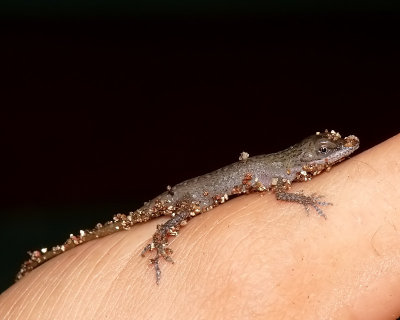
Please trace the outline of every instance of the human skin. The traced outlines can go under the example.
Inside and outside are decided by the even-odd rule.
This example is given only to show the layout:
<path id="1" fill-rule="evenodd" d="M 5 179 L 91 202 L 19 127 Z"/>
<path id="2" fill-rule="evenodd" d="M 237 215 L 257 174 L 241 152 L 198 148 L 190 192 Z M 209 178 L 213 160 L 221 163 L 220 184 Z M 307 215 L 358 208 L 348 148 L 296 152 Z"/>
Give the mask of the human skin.
<path id="1" fill-rule="evenodd" d="M 148 263 L 149 253 L 144 260 L 139 253 L 149 241 L 157 224 L 167 221 L 165 217 L 135 226 L 128 231 L 121 232 L 84 244 L 53 259 L 32 271 L 0 296 L 0 319 L 237 319 L 396 319 L 400 314 L 400 160 L 400 134 L 373 148 L 357 155 L 308 182 L 293 184 L 292 192 L 303 190 L 307 194 L 322 194 L 335 205 L 323 208 L 328 219 L 322 218 L 311 210 L 309 216 L 301 205 L 277 201 L 272 193 L 256 193 L 239 197 L 193 219 L 183 228 L 176 239 L 171 236 L 174 264 L 160 261 L 162 276 L 160 284 L 156 286 L 154 270 Z"/>

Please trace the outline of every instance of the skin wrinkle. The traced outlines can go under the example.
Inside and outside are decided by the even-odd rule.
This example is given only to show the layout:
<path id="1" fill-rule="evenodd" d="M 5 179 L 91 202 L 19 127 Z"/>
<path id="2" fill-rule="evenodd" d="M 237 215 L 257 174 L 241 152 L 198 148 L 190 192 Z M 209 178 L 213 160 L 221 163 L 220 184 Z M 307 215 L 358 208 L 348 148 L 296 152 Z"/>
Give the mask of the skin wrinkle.
<path id="1" fill-rule="evenodd" d="M 368 176 L 370 176 L 370 172 L 368 171 L 372 171 L 377 178 L 377 180 L 374 188 L 370 190 L 370 194 L 374 195 L 379 192 L 380 196 L 386 197 L 387 192 L 385 189 L 389 188 L 391 189 L 391 193 L 395 191 L 397 191 L 398 192 L 396 192 L 400 198 L 400 192 L 396 189 L 398 189 L 397 184 L 393 183 L 393 181 L 394 180 L 388 179 L 383 175 L 380 172 L 376 166 L 371 164 L 359 161 L 357 162 L 361 165 L 359 167 L 358 165 L 359 173 L 359 177 Z M 391 203 L 391 200 L 386 202 Z M 387 164 L 387 165 L 391 167 L 391 165 Z M 379 166 L 377 167 L 381 168 L 383 167 Z"/>
<path id="2" fill-rule="evenodd" d="M 45 291 L 41 290 L 41 289 L 46 287 L 46 284 L 41 282 L 36 283 L 40 287 L 35 289 L 37 290 L 27 290 L 27 294 L 21 295 L 20 294 L 21 299 L 28 300 L 37 301 L 36 304 L 40 304 L 43 295 L 45 295 Z M 32 313 L 32 312 L 36 310 L 36 305 L 31 306 L 30 310 L 29 308 L 28 310 L 29 304 L 22 304 L 22 308 L 17 316 L 17 318 L 21 317 L 24 318 L 27 316 L 26 314 L 27 312 L 29 317 Z M 45 276 L 46 274 L 46 269 L 42 269 L 39 273 L 38 276 Z M 35 282 L 31 282 L 28 287 L 29 289 L 35 286 L 36 284 Z M 24 315 L 23 317 L 21 316 Z"/>
<path id="3" fill-rule="evenodd" d="M 37 308 L 38 305 L 40 305 L 42 300 L 46 302 L 49 298 L 46 298 L 46 293 L 43 289 L 42 291 L 41 289 L 46 287 L 44 283 L 39 283 L 38 285 L 39 287 L 33 292 L 32 297 L 26 297 L 27 302 L 28 300 L 36 301 L 36 303 L 32 305 L 30 309 L 26 308 L 22 309 L 20 315 L 16 316 L 19 318 L 20 316 L 23 320 L 25 318 L 29 318 L 32 316 L 33 312 L 40 312 L 35 317 L 41 316 L 41 312 L 40 308 Z"/>
<path id="4" fill-rule="evenodd" d="M 120 276 L 124 273 L 124 271 L 128 269 L 127 266 L 130 263 L 128 262 L 124 264 L 124 267 L 119 270 L 118 275 L 114 280 L 110 282 L 110 283 L 107 287 L 106 292 L 113 292 L 113 299 L 116 301 L 120 301 L 125 292 L 122 290 L 117 290 L 117 285 L 120 280 Z M 109 299 L 106 294 L 103 294 L 103 296 L 100 301 L 98 305 L 96 307 L 96 312 L 93 313 L 99 315 L 104 314 L 103 309 L 103 305 L 107 303 L 108 303 Z"/>
<path id="5" fill-rule="evenodd" d="M 76 268 L 77 273 L 81 272 L 81 266 L 85 264 L 88 258 L 87 257 L 91 252 L 91 246 L 87 246 L 82 249 L 81 255 L 76 255 L 72 253 L 68 253 L 68 257 L 65 264 L 57 265 L 51 272 L 50 276 L 56 276 L 60 274 L 67 274 L 67 278 L 72 276 L 65 272 L 71 268 Z M 60 284 L 69 282 L 68 279 L 63 279 L 58 283 L 54 283 L 52 288 L 48 296 L 49 300 L 54 299 L 54 295 L 57 297 L 55 301 L 52 305 L 55 306 L 64 305 L 70 296 L 73 297 L 79 293 L 72 291 L 66 291 L 66 296 L 63 294 L 55 294 L 60 288 Z M 57 309 L 52 312 L 48 312 L 50 318 L 52 313 L 57 311 Z M 61 287 L 64 291 L 68 287 L 63 286 Z M 53 263 L 56 264 L 54 260 L 50 262 Z M 49 304 L 48 301 L 45 301 L 46 304 Z M 51 267 L 47 268 L 51 270 Z"/>
<path id="6" fill-rule="evenodd" d="M 102 253 L 100 257 L 99 258 L 99 263 L 96 263 L 93 268 L 92 272 L 95 274 L 97 273 L 100 274 L 102 273 L 100 272 L 96 272 L 97 267 L 100 271 L 104 269 L 104 265 L 100 263 L 102 259 L 107 256 L 118 256 L 118 252 L 122 251 L 122 246 L 127 244 L 128 246 L 132 244 L 126 240 L 125 237 L 118 235 L 111 235 L 114 236 L 119 239 L 111 246 L 104 251 L 101 247 L 100 242 L 99 244 L 99 248 L 95 249 Z M 133 257 L 134 253 L 132 252 L 133 253 L 129 254 L 130 258 L 129 259 L 125 259 L 126 260 L 125 264 L 128 264 Z M 122 262 L 124 259 L 122 259 L 124 257 L 122 257 L 118 260 Z M 117 271 L 115 270 L 111 270 L 109 273 Z M 123 269 L 122 265 L 119 269 Z M 90 276 L 87 277 L 90 278 Z"/>
<path id="7" fill-rule="evenodd" d="M 32 281 L 30 284 L 21 288 L 23 289 L 16 298 L 12 300 L 12 303 L 10 307 L 4 317 L 6 318 L 12 314 L 15 309 L 17 304 L 22 305 L 22 308 L 20 309 L 18 314 L 16 318 L 19 318 L 20 314 L 25 310 L 23 309 L 28 307 L 28 305 L 21 303 L 23 304 L 19 303 L 23 300 L 29 295 L 35 292 L 34 290 L 31 290 L 32 285 Z M 39 276 L 44 273 L 44 272 L 43 268 L 42 270 L 38 271 L 39 272 Z M 20 287 L 18 291 L 21 291 Z"/>
<path id="8" fill-rule="evenodd" d="M 43 282 L 38 289 L 35 293 L 36 293 L 36 299 L 35 299 L 39 304 L 42 299 L 46 302 L 47 298 L 46 300 L 45 294 L 45 290 L 40 290 L 40 289 L 45 287 L 45 285 Z M 37 309 L 35 308 L 37 307 L 33 306 L 34 307 L 29 310 L 27 310 L 28 314 L 25 316 L 28 318 L 30 318 L 32 314 L 33 311 Z M 49 295 L 50 298 L 53 295 Z M 54 292 L 54 287 L 53 290 Z M 43 271 L 42 273 L 44 273 Z"/>
<path id="9" fill-rule="evenodd" d="M 81 272 L 86 275 L 85 279 L 89 279 L 90 277 L 84 270 L 83 266 L 87 265 L 87 258 L 93 251 L 93 244 L 88 246 L 84 246 L 82 258 L 79 256 L 71 255 L 71 259 L 67 259 L 67 263 L 63 266 L 62 266 L 64 270 L 60 270 L 59 268 L 55 268 L 53 273 L 58 274 L 63 273 L 71 267 L 76 267 L 77 272 Z M 58 305 L 58 307 L 60 303 L 63 303 L 69 299 L 73 299 L 80 293 L 76 291 L 72 291 L 67 293 L 67 297 L 62 294 L 59 294 L 56 303 L 49 305 Z M 54 296 L 54 292 L 58 289 L 61 283 L 57 283 L 59 284 L 55 284 L 52 290 L 49 295 L 50 298 Z M 102 257 L 104 257 L 107 253 L 105 251 L 99 259 L 98 263 L 101 264 Z M 51 318 L 53 317 L 52 312 L 48 312 L 49 317 Z M 76 299 L 80 302 L 77 303 L 81 303 L 80 299 Z M 66 281 L 63 278 L 62 281 Z M 57 313 L 57 310 L 53 311 Z M 98 244 L 95 245 L 98 246 Z M 56 314 L 53 315 L 56 316 Z M 99 249 L 102 250 L 104 249 Z"/>
<path id="10" fill-rule="evenodd" d="M 82 306 L 82 298 L 80 299 L 79 300 L 79 296 L 83 296 L 83 300 L 84 298 L 85 300 L 87 291 L 88 285 L 86 285 L 82 287 L 80 292 L 76 290 L 71 290 L 69 294 L 71 296 L 69 300 L 76 301 L 77 301 L 77 306 L 76 308 L 71 310 L 66 304 L 66 308 L 68 311 L 68 316 L 72 319 L 77 319 L 77 314 L 78 310 L 84 310 L 88 307 L 87 306 L 83 306 L 86 308 L 82 309 L 79 307 Z M 88 272 L 85 272 L 87 268 L 87 266 L 86 268 L 88 258 L 87 255 L 83 255 L 83 259 L 79 260 L 79 261 L 76 268 L 77 272 L 81 275 L 83 281 L 85 284 L 88 277 Z M 85 251 L 87 252 L 89 251 L 92 255 L 92 250 L 93 246 L 88 246 Z M 64 304 L 68 299 L 64 299 L 66 300 L 61 300 Z M 54 314 L 55 319 L 59 315 L 55 314 Z M 60 299 L 63 295 L 59 295 Z M 76 260 L 75 256 L 73 260 Z M 72 285 L 75 286 L 74 282 Z M 72 276 L 71 274 L 70 277 Z"/>
<path id="11" fill-rule="evenodd" d="M 143 296 L 144 293 L 151 291 L 151 288 L 147 287 L 144 287 L 143 291 L 137 292 L 134 296 L 132 293 L 132 287 L 133 283 L 129 281 L 130 273 L 129 261 L 128 263 L 124 263 L 124 268 L 120 269 L 116 277 L 112 282 L 112 285 L 108 286 L 109 295 L 107 300 L 107 296 L 103 296 L 102 300 L 100 301 L 99 306 L 104 308 L 109 302 L 109 296 L 111 295 L 116 304 L 116 311 L 125 310 L 119 306 L 120 301 L 129 301 L 133 309 L 137 309 L 137 304 L 144 299 Z M 120 287 L 120 283 L 126 283 L 127 287 L 123 290 L 117 289 Z M 98 313 L 107 315 L 107 313 L 100 308 Z M 146 313 L 139 314 L 134 314 L 139 318 L 145 318 L 142 316 Z M 121 316 L 120 311 L 118 314 L 118 318 Z M 126 310 L 124 313 L 127 314 Z M 131 298 L 134 297 L 134 299 Z"/>
<path id="12" fill-rule="evenodd" d="M 102 254 L 98 259 L 97 263 L 94 264 L 91 271 L 86 272 L 86 277 L 84 277 L 90 281 L 84 281 L 89 283 L 86 287 L 86 291 L 90 293 L 90 286 L 91 288 L 93 282 L 96 275 L 97 274 L 103 274 L 102 270 L 106 267 L 101 262 L 105 256 L 110 255 L 116 256 L 116 252 L 112 253 L 114 249 L 120 247 L 120 245 L 116 241 L 112 246 L 101 251 L 103 253 Z M 115 281 L 117 281 L 116 277 L 107 287 L 106 286 L 104 291 L 107 292 L 109 291 Z M 98 311 L 101 306 L 101 302 L 95 306 L 91 304 L 88 305 L 92 307 L 97 311 Z M 85 303 L 83 299 L 81 299 L 79 303 L 81 304 L 81 305 Z M 109 271 L 105 273 L 110 273 L 112 274 L 114 270 L 109 270 Z M 86 306 L 85 304 L 83 309 L 87 308 L 87 304 Z M 104 299 L 105 294 L 103 294 L 103 298 L 101 299 Z M 98 312 L 94 312 L 94 314 L 98 314 Z M 80 308 L 76 308 L 77 311 Z M 75 318 L 79 318 L 76 315 Z M 84 296 L 87 297 L 86 293 Z M 121 266 L 123 265 L 122 263 Z M 91 281 L 89 280 L 92 279 Z"/>
<path id="13" fill-rule="evenodd" d="M 221 215 L 217 207 L 212 212 L 208 212 L 196 218 L 197 224 L 190 224 L 181 231 L 180 236 L 184 237 L 188 237 L 188 244 L 187 248 L 179 249 L 180 255 L 179 260 L 183 264 L 190 259 L 190 252 L 192 248 L 199 247 L 204 247 L 209 238 L 211 234 L 215 233 L 215 229 L 221 226 L 230 225 L 226 221 L 232 218 L 230 217 L 235 214 L 238 210 L 228 210 L 229 214 L 225 215 Z M 197 233 L 202 228 L 204 228 L 205 218 L 204 216 L 208 214 L 214 214 L 217 218 L 213 221 L 211 225 L 207 225 L 207 230 L 200 235 L 200 237 L 193 238 L 191 234 Z M 220 247 L 225 247 L 221 242 Z M 227 209 L 231 209 L 228 206 L 229 202 L 227 204 Z M 185 251 L 188 254 L 184 255 Z M 235 202 L 235 199 L 231 200 Z M 223 242 L 223 239 L 219 240 Z M 180 252 L 182 249 L 184 252 Z"/>
<path id="14" fill-rule="evenodd" d="M 182 236 L 188 236 L 188 244 L 183 250 L 184 257 L 182 257 L 183 267 L 187 273 L 189 278 L 190 277 L 196 278 L 205 274 L 217 274 L 220 266 L 217 262 L 220 254 L 212 254 L 207 248 L 208 241 L 215 233 L 215 228 L 220 225 L 220 221 L 221 215 L 217 212 L 218 218 L 212 222 L 211 227 L 204 232 L 204 225 L 207 225 L 207 219 L 201 219 L 198 224 L 192 224 L 187 227 L 195 230 L 188 229 Z M 193 288 L 189 288 L 191 295 L 191 300 L 198 304 L 196 296 L 202 295 L 204 291 L 203 287 L 196 286 L 194 292 Z M 190 263 L 192 251 L 196 249 L 198 247 L 202 256 L 198 264 Z M 224 246 L 223 239 L 219 239 L 217 249 Z M 201 235 L 199 237 L 194 237 L 193 234 Z M 207 261 L 206 265 L 200 263 L 205 261 Z M 200 305 L 200 309 L 204 309 L 204 306 Z M 201 265 L 204 268 L 200 268 Z M 213 281 L 210 278 L 209 281 Z M 212 296 L 214 293 L 210 293 Z"/>
<path id="15" fill-rule="evenodd" d="M 38 285 L 40 287 L 35 290 L 29 290 L 26 296 L 21 294 L 21 298 L 23 298 L 23 300 L 32 301 L 36 301 L 35 304 L 31 305 L 29 310 L 28 308 L 30 304 L 22 304 L 23 308 L 22 306 L 20 313 L 17 316 L 17 318 L 23 318 L 21 319 L 28 318 L 34 311 L 41 310 L 36 306 L 40 304 L 40 300 L 41 302 L 43 296 L 47 294 L 46 293 L 45 290 L 39 290 L 46 287 L 45 283 L 39 282 Z M 39 276 L 44 275 L 42 276 L 46 275 L 46 269 L 42 269 L 42 270 L 39 274 Z M 31 287 L 36 284 L 32 281 L 29 286 L 30 287 Z M 51 292 L 52 293 L 53 293 L 55 289 L 54 290 L 54 286 Z M 50 298 L 53 295 L 49 295 Z M 50 305 L 50 309 L 52 306 L 54 305 Z"/>
<path id="16" fill-rule="evenodd" d="M 193 239 L 190 235 L 190 230 L 188 230 L 189 236 L 188 242 L 191 244 L 179 250 L 179 267 L 184 268 L 183 273 L 185 276 L 190 275 L 196 277 L 203 272 L 207 272 L 207 270 L 199 270 L 199 264 L 191 264 L 190 262 L 191 252 L 196 248 L 198 248 L 202 255 L 202 260 L 206 259 L 212 263 L 214 262 L 208 258 L 209 257 L 203 248 L 204 248 L 204 244 L 201 240 L 205 240 L 203 236 L 200 238 Z M 181 275 L 177 274 L 179 278 L 179 276 Z M 181 235 L 184 236 L 186 235 Z"/>
<path id="17" fill-rule="evenodd" d="M 95 244 L 94 244 L 90 246 L 86 246 L 86 247 L 83 252 L 83 258 L 79 260 L 79 256 L 72 256 L 71 263 L 76 268 L 77 272 L 83 275 L 83 280 L 88 279 L 87 274 L 85 271 L 85 267 L 87 268 L 88 264 L 87 263 L 89 254 L 93 254 L 93 247 L 97 246 Z M 78 301 L 78 306 L 80 305 L 82 300 L 78 298 L 78 295 L 80 295 L 86 291 L 87 291 L 87 285 L 83 287 L 81 292 L 74 290 L 73 292 L 71 289 L 67 296 L 71 296 L 71 300 L 73 301 L 74 299 Z M 68 299 L 65 298 L 63 294 L 58 296 L 58 300 L 62 299 L 62 303 L 65 303 Z M 68 310 L 68 314 L 70 314 L 74 309 L 71 310 L 68 306 L 66 306 Z M 75 308 L 75 313 L 79 310 L 79 308 Z M 74 276 L 70 273 L 70 277 Z M 54 304 L 58 306 L 58 302 Z M 54 317 L 58 316 L 55 313 Z M 62 283 L 60 283 L 56 286 L 58 286 Z M 75 317 L 72 318 L 76 318 L 76 315 Z M 85 296 L 85 294 L 82 295 Z"/>
<path id="18" fill-rule="evenodd" d="M 238 246 L 243 246 L 243 241 L 239 238 L 247 238 L 244 233 L 242 237 L 238 237 L 233 227 L 230 228 L 230 233 L 227 237 L 223 235 L 224 242 L 219 244 L 219 248 L 225 248 L 225 253 L 226 251 L 225 258 L 229 261 L 234 260 L 232 254 L 236 251 Z M 237 216 L 233 214 L 231 218 L 227 215 L 223 217 L 223 221 L 218 218 L 218 227 L 222 222 L 228 222 L 226 220 L 230 219 L 229 223 L 225 223 L 221 224 L 227 228 L 230 226 L 235 225 L 235 220 L 237 220 Z M 221 272 L 224 274 L 224 278 L 231 279 L 232 277 L 232 267 L 234 267 L 236 263 L 234 263 L 229 266 L 228 271 Z M 229 243 L 232 237 L 235 237 L 236 239 L 234 247 L 224 244 Z M 220 316 L 223 316 L 225 312 L 221 305 Z M 211 260 L 209 266 L 215 265 Z M 242 276 L 246 277 L 246 273 L 242 273 Z M 213 232 L 212 228 L 207 232 Z M 230 295 L 232 294 L 232 290 L 230 290 Z M 213 297 L 213 301 L 217 298 Z M 224 281 L 225 284 L 228 281 Z M 240 307 L 235 309 L 241 309 Z M 233 221 L 231 220 L 233 216 Z M 217 251 L 217 256 L 219 253 Z M 251 233 L 251 230 L 248 231 Z"/>
<path id="19" fill-rule="evenodd" d="M 382 237 L 388 236 L 388 232 L 383 232 L 380 230 L 384 229 L 390 233 L 391 229 L 395 231 L 393 237 L 392 243 L 395 243 L 394 239 L 398 239 L 398 234 L 396 225 L 398 225 L 400 221 L 394 222 L 390 217 L 390 210 L 398 211 L 397 207 L 393 205 L 391 200 L 386 194 L 391 194 L 391 198 L 393 198 L 393 193 L 396 193 L 395 197 L 400 198 L 400 196 L 395 185 L 391 181 L 393 180 L 385 178 L 385 175 L 379 174 L 379 171 L 375 168 L 377 165 L 373 166 L 373 165 L 366 164 L 363 162 L 364 165 L 363 168 L 365 170 L 371 169 L 377 177 L 378 182 L 373 190 L 374 193 L 378 194 L 383 199 L 385 204 L 380 211 L 379 215 L 383 215 L 383 219 L 381 221 L 385 222 L 390 225 L 389 230 L 384 224 L 377 227 L 375 231 L 371 237 L 371 241 L 370 241 L 372 249 L 379 255 L 381 255 L 373 244 L 379 241 L 378 236 L 384 236 Z M 392 250 L 397 247 L 392 245 L 387 249 Z M 391 243 L 386 240 L 382 243 Z M 390 164 L 387 165 L 391 168 L 393 167 Z M 387 189 L 391 189 L 389 193 Z M 390 163 L 394 163 L 391 160 Z M 371 214 L 375 214 L 373 211 Z"/>
<path id="20" fill-rule="evenodd" d="M 240 246 L 241 241 L 237 240 L 241 238 L 245 239 L 248 235 L 244 233 L 242 237 L 235 232 L 235 227 L 239 225 L 234 222 L 241 217 L 236 214 L 241 211 L 241 209 L 237 210 L 230 210 L 231 208 L 227 206 L 228 215 L 222 215 L 217 212 L 218 218 L 214 222 L 214 223 L 201 238 L 203 238 L 196 241 L 203 243 L 208 239 L 210 234 L 215 232 L 216 229 L 221 228 L 225 228 L 224 233 L 224 237 L 221 237 L 220 242 L 219 248 L 224 248 L 223 251 L 228 259 L 228 260 L 232 260 L 231 252 L 234 252 L 237 247 Z M 229 246 L 232 237 L 235 237 L 236 244 L 233 248 Z M 197 228 L 202 227 L 199 223 Z M 251 233 L 252 230 L 248 230 L 248 233 Z M 227 247 L 230 250 L 226 250 Z M 231 200 L 235 201 L 236 199 Z M 227 232 L 229 229 L 229 233 Z"/>
<path id="21" fill-rule="evenodd" d="M 17 303 L 22 306 L 17 314 L 17 319 L 20 318 L 21 314 L 25 311 L 25 309 L 29 307 L 29 305 L 27 304 L 19 303 L 28 297 L 28 296 L 33 294 L 36 292 L 33 290 L 31 290 L 32 286 L 32 283 L 30 283 L 27 287 L 26 285 L 26 290 L 24 290 L 24 294 L 20 294 L 19 297 L 18 301 L 16 301 L 14 302 L 12 307 L 14 307 L 9 311 L 13 310 Z M 36 300 L 32 299 L 30 300 L 34 301 Z"/>
<path id="22" fill-rule="evenodd" d="M 74 275 L 70 274 L 71 273 L 60 272 L 60 274 L 66 274 L 66 277 L 59 278 L 57 282 L 54 282 L 50 293 L 46 293 L 49 298 L 42 302 L 45 305 L 49 305 L 54 307 L 47 312 L 45 318 L 50 319 L 54 319 L 60 314 L 61 310 L 68 310 L 66 314 L 70 314 L 70 309 L 67 301 L 71 301 L 78 296 L 78 292 L 71 290 L 69 285 L 64 285 L 67 284 L 72 283 L 71 287 L 74 287 L 74 281 L 73 283 Z M 80 270 L 79 265 L 86 259 L 84 254 L 81 260 L 78 256 L 71 255 L 68 261 L 67 266 L 73 268 L 77 267 L 76 274 L 79 278 Z M 56 274 L 58 268 L 54 268 Z M 75 261 L 79 262 L 76 266 Z"/>

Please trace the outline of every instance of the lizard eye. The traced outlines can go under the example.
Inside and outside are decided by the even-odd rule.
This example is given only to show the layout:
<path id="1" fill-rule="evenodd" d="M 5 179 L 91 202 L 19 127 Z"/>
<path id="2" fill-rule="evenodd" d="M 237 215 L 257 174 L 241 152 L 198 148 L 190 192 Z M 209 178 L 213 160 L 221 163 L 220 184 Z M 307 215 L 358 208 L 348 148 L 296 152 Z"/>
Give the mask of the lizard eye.
<path id="1" fill-rule="evenodd" d="M 326 146 L 322 146 L 319 148 L 319 152 L 323 154 L 326 154 L 328 152 L 328 148 Z"/>

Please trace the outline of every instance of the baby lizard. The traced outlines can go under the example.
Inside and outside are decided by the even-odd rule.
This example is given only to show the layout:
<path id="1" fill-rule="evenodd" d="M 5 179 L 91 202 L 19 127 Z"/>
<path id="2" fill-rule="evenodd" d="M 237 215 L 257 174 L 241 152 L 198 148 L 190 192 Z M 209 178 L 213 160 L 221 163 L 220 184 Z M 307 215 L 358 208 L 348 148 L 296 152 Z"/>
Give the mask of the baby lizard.
<path id="1" fill-rule="evenodd" d="M 56 246 L 49 250 L 45 248 L 38 251 L 29 252 L 31 258 L 23 263 L 16 279 L 21 279 L 25 274 L 46 261 L 78 245 L 113 233 L 122 230 L 127 230 L 137 223 L 142 223 L 163 215 L 170 216 L 169 220 L 163 224 L 158 225 L 151 242 L 142 251 L 142 257 L 150 250 L 156 250 L 155 257 L 150 260 L 156 271 L 156 283 L 159 284 L 161 273 L 159 265 L 160 256 L 168 261 L 173 262 L 170 256 L 172 251 L 168 246 L 168 236 L 177 235 L 178 230 L 192 218 L 201 213 L 206 212 L 226 201 L 231 197 L 243 194 L 273 190 L 278 200 L 294 202 L 301 204 L 308 210 L 312 207 L 320 216 L 327 218 L 320 207 L 331 204 L 320 200 L 321 196 L 287 192 L 292 182 L 297 181 L 307 181 L 324 171 L 330 170 L 331 166 L 345 159 L 359 147 L 359 139 L 353 135 L 342 138 L 338 132 L 325 130 L 323 134 L 319 132 L 284 150 L 276 153 L 251 157 L 246 153 L 242 153 L 239 161 L 207 174 L 180 183 L 172 187 L 168 186 L 167 191 L 145 204 L 140 208 L 128 214 L 116 214 L 112 220 L 104 224 L 98 224 L 93 230 L 81 230 L 79 235 L 73 235 L 62 245 Z"/>

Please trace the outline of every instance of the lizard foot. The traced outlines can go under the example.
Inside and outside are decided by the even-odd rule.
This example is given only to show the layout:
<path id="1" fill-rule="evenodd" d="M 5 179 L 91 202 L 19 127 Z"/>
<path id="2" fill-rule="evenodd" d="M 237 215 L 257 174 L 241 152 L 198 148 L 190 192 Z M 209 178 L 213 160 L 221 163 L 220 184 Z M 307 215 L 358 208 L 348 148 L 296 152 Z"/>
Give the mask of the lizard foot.
<path id="1" fill-rule="evenodd" d="M 319 200 L 324 197 L 315 193 L 309 196 L 303 194 L 302 192 L 298 193 L 281 192 L 277 192 L 276 195 L 276 199 L 284 201 L 295 202 L 303 205 L 308 213 L 309 213 L 310 209 L 310 207 L 314 208 L 314 209 L 318 214 L 326 219 L 327 217 L 323 211 L 320 207 L 321 206 L 325 206 L 332 205 L 334 204 L 324 201 Z"/>
<path id="2" fill-rule="evenodd" d="M 156 283 L 159 284 L 161 276 L 161 271 L 159 265 L 159 261 L 160 257 L 164 258 L 167 262 L 174 263 L 174 262 L 170 256 L 174 251 L 168 247 L 169 244 L 167 240 L 168 236 L 178 236 L 178 231 L 182 223 L 188 218 L 188 214 L 184 213 L 180 214 L 176 214 L 170 219 L 165 223 L 157 226 L 157 230 L 154 234 L 152 243 L 148 244 L 143 250 L 141 254 L 143 258 L 148 251 L 156 250 L 156 254 L 154 258 L 150 259 L 151 264 L 154 266 L 156 273 Z"/>
<path id="3" fill-rule="evenodd" d="M 156 283 L 159 284 L 161 276 L 161 271 L 159 265 L 159 261 L 160 257 L 164 258 L 165 260 L 169 262 L 174 263 L 174 262 L 170 256 L 173 252 L 174 251 L 166 246 L 168 246 L 168 242 L 162 243 L 156 243 L 152 242 L 152 243 L 147 245 L 143 250 L 141 254 L 144 258 L 146 252 L 156 249 L 156 253 L 155 257 L 150 259 L 151 264 L 154 266 L 156 273 Z"/>

